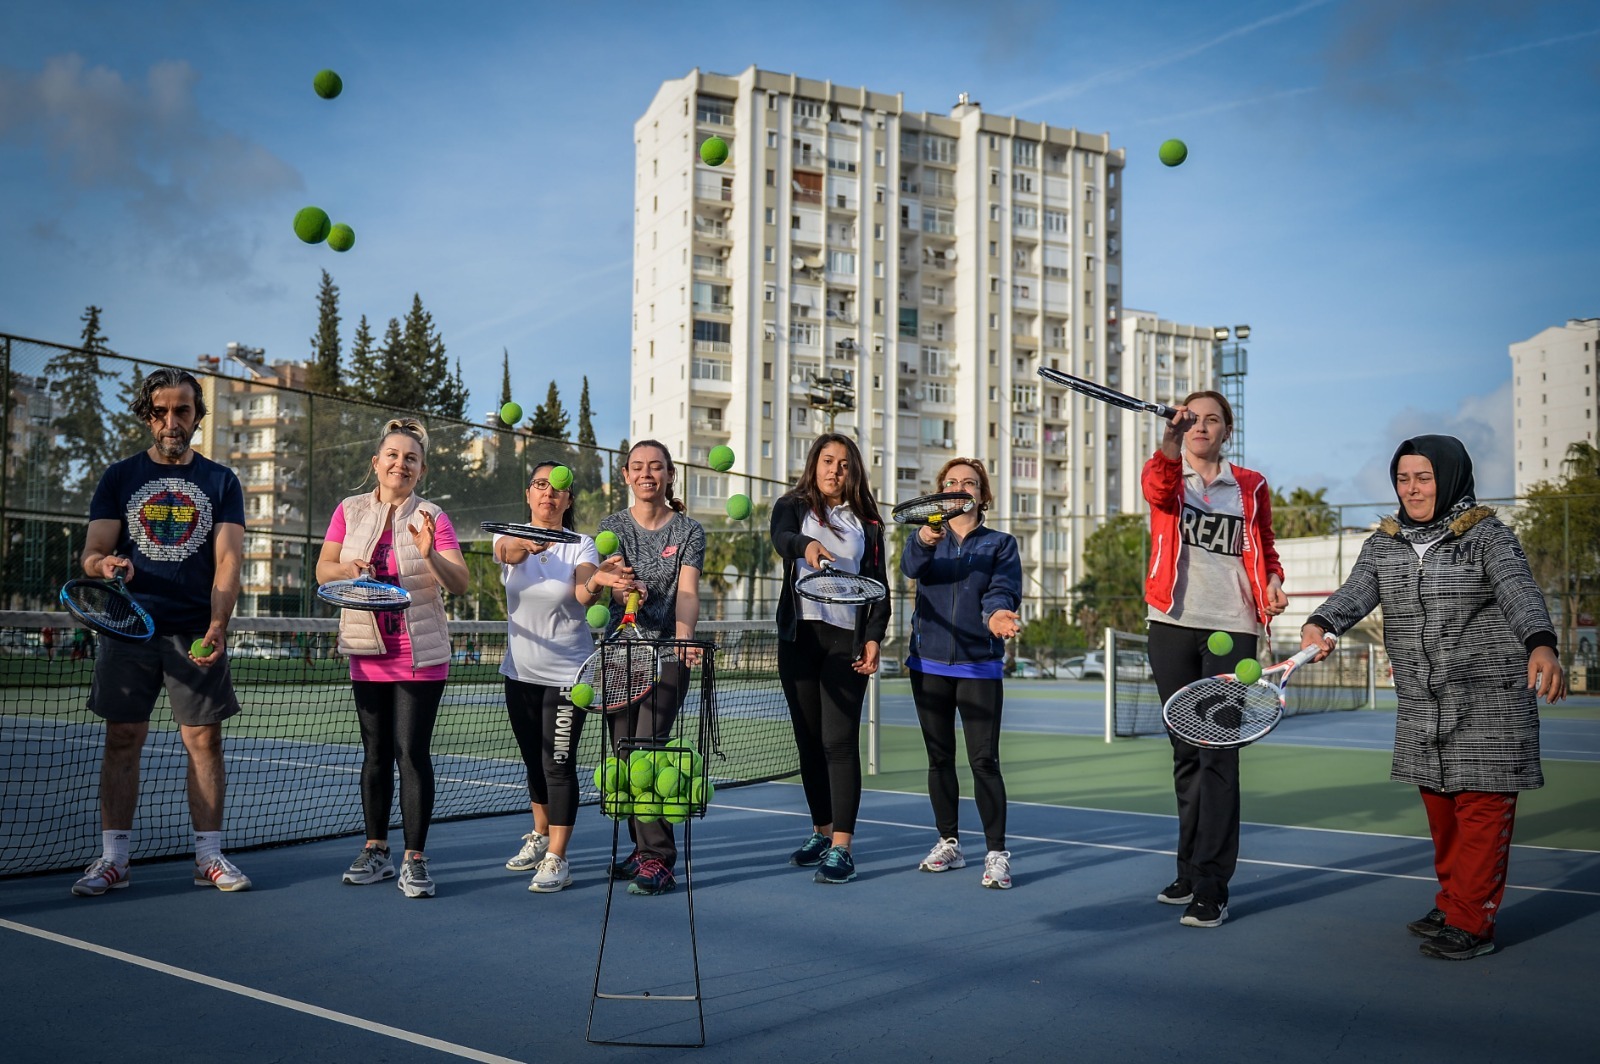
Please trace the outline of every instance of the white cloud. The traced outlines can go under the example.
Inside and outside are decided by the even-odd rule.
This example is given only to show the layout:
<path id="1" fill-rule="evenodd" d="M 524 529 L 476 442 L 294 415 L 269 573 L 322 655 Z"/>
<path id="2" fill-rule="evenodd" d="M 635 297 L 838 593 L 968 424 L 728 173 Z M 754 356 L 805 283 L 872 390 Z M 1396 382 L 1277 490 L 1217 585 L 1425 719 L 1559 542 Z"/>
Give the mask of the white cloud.
<path id="1" fill-rule="evenodd" d="M 1409 406 L 1389 420 L 1386 437 L 1393 444 L 1383 455 L 1372 457 L 1352 479 L 1356 496 L 1362 499 L 1388 500 L 1394 495 L 1389 479 L 1389 462 L 1393 449 L 1404 439 L 1423 434 L 1451 435 L 1461 440 L 1472 459 L 1477 494 L 1480 499 L 1508 498 L 1514 490 L 1512 384 L 1508 376 L 1500 386 L 1488 394 L 1464 397 L 1452 413 L 1445 414 Z"/>

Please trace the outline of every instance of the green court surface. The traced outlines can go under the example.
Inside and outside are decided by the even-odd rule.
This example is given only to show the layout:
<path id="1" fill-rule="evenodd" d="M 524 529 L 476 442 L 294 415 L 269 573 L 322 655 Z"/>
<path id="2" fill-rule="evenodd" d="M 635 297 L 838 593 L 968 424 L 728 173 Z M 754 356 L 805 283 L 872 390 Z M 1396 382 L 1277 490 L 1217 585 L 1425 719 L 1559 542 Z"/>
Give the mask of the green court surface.
<path id="1" fill-rule="evenodd" d="M 1242 815 L 1246 822 L 1426 837 L 1428 830 L 1416 788 L 1389 781 L 1389 752 L 1261 745 L 1242 752 Z M 1164 738 L 1154 737 L 1106 743 L 1097 737 L 1007 732 L 1002 737 L 1001 759 L 1009 800 L 1117 811 L 1174 815 L 1170 746 Z M 1600 762 L 1545 761 L 1546 787 L 1521 795 L 1514 838 L 1517 844 L 1600 851 Z M 927 793 L 926 755 L 918 729 L 886 725 L 881 728 L 880 773 L 866 777 L 865 786 L 877 790 Z M 963 795 L 974 793 L 962 747 L 957 755 Z"/>

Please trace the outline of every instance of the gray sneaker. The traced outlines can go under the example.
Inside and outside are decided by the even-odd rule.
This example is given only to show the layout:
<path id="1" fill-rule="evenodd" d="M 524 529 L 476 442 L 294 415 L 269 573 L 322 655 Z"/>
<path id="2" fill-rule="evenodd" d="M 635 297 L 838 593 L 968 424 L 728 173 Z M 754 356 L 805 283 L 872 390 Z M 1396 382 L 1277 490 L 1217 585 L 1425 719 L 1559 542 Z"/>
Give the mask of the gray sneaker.
<path id="1" fill-rule="evenodd" d="M 534 831 L 523 836 L 523 845 L 517 854 L 505 863 L 506 868 L 513 871 L 526 872 L 537 867 L 548 851 L 549 837 Z"/>
<path id="2" fill-rule="evenodd" d="M 118 866 L 114 862 L 98 857 L 85 871 L 72 888 L 72 894 L 79 896 L 100 896 L 112 889 L 122 889 L 128 887 L 128 866 Z"/>
<path id="3" fill-rule="evenodd" d="M 394 877 L 396 873 L 390 852 L 387 848 L 381 848 L 369 845 L 364 848 L 343 875 L 342 882 L 348 885 L 367 885 Z"/>
<path id="4" fill-rule="evenodd" d="M 435 885 L 428 871 L 428 858 L 419 853 L 404 858 L 399 878 L 398 887 L 408 898 L 432 898 L 435 894 Z"/>
<path id="5" fill-rule="evenodd" d="M 528 889 L 532 892 L 549 893 L 557 892 L 572 884 L 572 879 L 568 862 L 564 857 L 548 852 L 543 858 L 530 882 Z"/>

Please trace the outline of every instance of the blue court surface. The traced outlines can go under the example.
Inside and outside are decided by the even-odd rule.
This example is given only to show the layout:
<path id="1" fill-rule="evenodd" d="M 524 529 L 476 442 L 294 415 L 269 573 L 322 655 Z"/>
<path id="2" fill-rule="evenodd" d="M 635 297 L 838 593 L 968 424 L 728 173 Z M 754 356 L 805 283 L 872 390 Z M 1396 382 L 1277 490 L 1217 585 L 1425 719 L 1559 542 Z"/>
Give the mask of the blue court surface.
<path id="1" fill-rule="evenodd" d="M 574 887 L 555 895 L 530 895 L 526 876 L 502 869 L 527 827 L 523 816 L 435 824 L 429 847 L 440 895 L 408 901 L 393 886 L 343 887 L 338 876 L 360 844 L 347 839 L 240 854 L 256 890 L 230 895 L 191 886 L 187 860 L 135 865 L 129 888 L 88 900 L 70 896 L 71 874 L 0 881 L 4 1061 L 598 1061 L 670 1056 L 713 1061 L 1476 1061 L 1593 1059 L 1593 982 L 1600 950 L 1600 853 L 1515 846 L 1496 954 L 1459 964 L 1423 958 L 1403 925 L 1429 909 L 1434 885 L 1426 839 L 1247 824 L 1229 922 L 1217 929 L 1185 928 L 1153 895 L 1172 878 L 1173 817 L 1012 803 L 1009 822 L 1015 888 L 980 890 L 982 837 L 965 833 L 969 867 L 935 876 L 915 870 L 934 838 L 925 796 L 869 791 L 856 838 L 858 881 L 823 887 L 785 861 L 809 830 L 798 785 L 769 784 L 722 792 L 694 833 L 694 895 L 707 1046 L 693 1051 L 594 1046 L 584 1040 L 605 903 L 612 826 L 592 808 L 582 810 L 573 851 Z M 610 917 L 603 990 L 682 994 L 692 985 L 685 890 L 657 898 L 616 895 Z M 599 1002 L 594 1034 L 638 1042 L 693 1040 L 692 1004 L 660 1000 Z"/>

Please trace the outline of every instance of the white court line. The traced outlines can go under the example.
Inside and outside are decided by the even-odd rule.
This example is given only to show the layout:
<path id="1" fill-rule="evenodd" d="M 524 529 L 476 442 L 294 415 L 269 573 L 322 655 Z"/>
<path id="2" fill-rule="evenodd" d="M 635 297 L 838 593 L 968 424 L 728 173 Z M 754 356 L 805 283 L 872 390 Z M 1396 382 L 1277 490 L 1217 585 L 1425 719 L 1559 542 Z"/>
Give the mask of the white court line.
<path id="1" fill-rule="evenodd" d="M 524 1064 L 515 1060 L 410 1031 L 298 1001 L 279 995 L 209 976 L 89 942 L 0 918 L 0 927 L 151 970 L 156 972 L 319 1018 L 347 1025 L 366 1032 L 380 1035 L 485 1064 Z"/>
<path id="2" fill-rule="evenodd" d="M 1331 866 L 1327 866 L 1239 857 L 1238 863 L 1293 870 L 1315 871 L 1430 883 L 1437 883 L 1436 877 Z M 1177 855 L 1174 850 L 1106 843 L 1099 843 L 1042 836 L 1019 835 L 1008 832 L 1007 838 L 1043 843 L 1170 857 Z M 1600 891 L 1592 891 L 1534 886 L 1506 883 L 1506 889 L 1542 893 L 1551 893 L 1600 898 Z M 808 813 L 746 806 L 738 806 L 718 801 L 717 808 L 794 817 L 808 817 Z M 927 832 L 928 825 L 857 817 L 857 823 Z M 967 829 L 964 834 L 981 836 L 982 831 Z M 1082 810 L 1101 813 L 1112 812 L 1104 810 Z M 1050 806 L 1049 808 L 1076 808 L 1070 807 Z M 878 792 L 900 794 L 907 792 Z M 1365 834 L 1358 832 L 1344 832 L 1350 834 Z M 1408 836 L 1391 836 L 1401 838 L 1412 838 Z"/>

